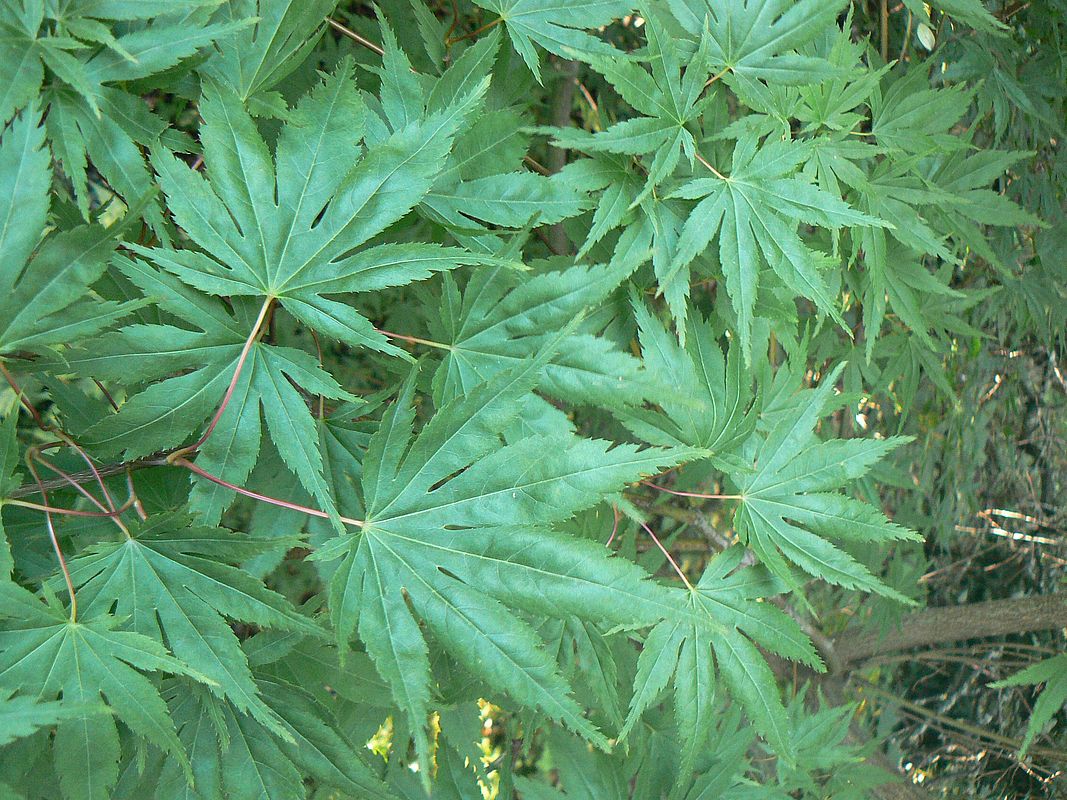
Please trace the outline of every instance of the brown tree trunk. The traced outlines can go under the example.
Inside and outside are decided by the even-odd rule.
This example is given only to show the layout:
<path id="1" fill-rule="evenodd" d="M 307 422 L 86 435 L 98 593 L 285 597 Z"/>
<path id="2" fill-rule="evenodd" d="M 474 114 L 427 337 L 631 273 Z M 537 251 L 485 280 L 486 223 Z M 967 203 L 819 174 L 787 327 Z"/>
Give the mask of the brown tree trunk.
<path id="1" fill-rule="evenodd" d="M 835 650 L 841 668 L 845 669 L 873 656 L 914 648 L 961 640 L 1067 627 L 1067 592 L 1048 595 L 998 600 L 951 607 L 930 608 L 904 617 L 900 629 L 888 631 L 884 634 L 846 635 L 835 642 Z"/>

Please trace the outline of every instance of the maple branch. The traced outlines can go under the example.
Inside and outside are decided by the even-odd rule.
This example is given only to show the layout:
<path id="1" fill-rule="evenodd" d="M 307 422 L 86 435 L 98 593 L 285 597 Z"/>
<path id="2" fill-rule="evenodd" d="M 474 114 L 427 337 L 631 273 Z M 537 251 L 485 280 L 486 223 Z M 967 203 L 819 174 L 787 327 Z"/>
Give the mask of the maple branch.
<path id="1" fill-rule="evenodd" d="M 65 478 L 53 479 L 42 481 L 38 484 L 25 484 L 14 489 L 8 494 L 8 498 L 18 498 L 40 493 L 42 488 L 48 491 L 65 488 L 71 481 L 78 484 L 95 480 L 94 474 L 88 471 L 73 473 L 68 473 Z M 132 461 L 115 463 L 97 467 L 97 473 L 103 477 L 109 477 L 120 474 L 128 470 L 135 471 L 151 467 L 168 466 L 165 457 L 170 451 L 166 451 L 161 454 L 157 454 Z"/>
<path id="2" fill-rule="evenodd" d="M 988 601 L 955 606 L 929 608 L 904 617 L 900 627 L 881 636 L 876 633 L 858 635 L 848 631 L 835 645 L 838 657 L 845 668 L 872 657 L 907 649 L 967 639 L 998 636 L 1067 627 L 1067 592 L 1044 595 Z"/>

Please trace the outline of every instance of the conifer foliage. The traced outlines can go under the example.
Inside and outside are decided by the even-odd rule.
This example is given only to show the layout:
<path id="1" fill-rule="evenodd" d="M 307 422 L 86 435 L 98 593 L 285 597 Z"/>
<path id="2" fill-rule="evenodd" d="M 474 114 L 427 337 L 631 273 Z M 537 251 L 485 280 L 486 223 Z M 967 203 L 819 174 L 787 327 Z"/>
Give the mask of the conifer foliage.
<path id="1" fill-rule="evenodd" d="M 997 188 L 1028 151 L 977 146 L 978 83 L 944 80 L 921 55 L 885 62 L 865 5 L 844 0 L 491 0 L 365 4 L 322 0 L 3 0 L 0 11 L 0 795 L 23 798 L 565 798 L 855 797 L 890 778 L 847 733 L 851 710 L 783 690 L 783 677 L 832 669 L 809 620 L 849 603 L 858 625 L 916 604 L 916 589 L 890 561 L 923 537 L 886 516 L 878 486 L 909 460 L 907 416 L 886 436 L 852 426 L 856 403 L 907 408 L 921 379 L 952 392 L 942 364 L 981 293 L 952 279 L 968 259 L 979 259 L 995 287 L 1013 236 L 1043 223 Z M 1006 37 L 1009 31 L 976 0 L 909 6 L 951 31 Z M 1060 682 L 1037 712 L 1051 716 L 1064 688 L 1051 668 L 1033 669 L 1018 680 Z M 679 547 L 696 530 L 702 551 Z"/>

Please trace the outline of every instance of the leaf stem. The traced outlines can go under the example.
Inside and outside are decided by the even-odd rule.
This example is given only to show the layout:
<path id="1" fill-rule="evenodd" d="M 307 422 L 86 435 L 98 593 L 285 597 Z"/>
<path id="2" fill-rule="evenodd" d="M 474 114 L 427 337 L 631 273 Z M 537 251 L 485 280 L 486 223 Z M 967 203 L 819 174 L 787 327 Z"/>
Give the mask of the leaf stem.
<path id="1" fill-rule="evenodd" d="M 695 158 L 718 178 L 724 181 L 729 180 L 722 174 L 698 152 L 695 154 Z"/>
<path id="2" fill-rule="evenodd" d="M 641 484 L 675 496 L 704 499 L 735 500 L 740 500 L 744 499 L 742 495 L 720 494 L 697 493 L 674 490 L 658 485 L 642 479 Z"/>
<path id="3" fill-rule="evenodd" d="M 676 573 L 681 579 L 690 592 L 695 592 L 695 589 L 668 550 L 663 545 L 655 534 L 645 522 L 638 520 L 640 525 L 651 538 L 670 563 Z"/>
<path id="4" fill-rule="evenodd" d="M 378 332 L 388 337 L 408 342 L 450 351 L 454 349 L 452 345 L 412 336 L 405 335 L 392 332 L 382 329 L 378 329 Z"/>
<path id="5" fill-rule="evenodd" d="M 446 46 L 450 47 L 454 44 L 460 41 L 477 36 L 479 34 L 489 30 L 505 20 L 501 17 L 483 25 L 471 32 L 455 37 L 449 37 L 445 42 Z"/>
<path id="6" fill-rule="evenodd" d="M 51 510 L 45 510 L 46 526 L 55 553 L 67 588 L 70 601 L 70 622 L 74 624 L 77 620 L 77 600 L 73 584 L 55 529 Z M 28 468 L 38 487 L 46 508 L 49 504 L 48 495 L 28 450 L 25 460 Z"/>
<path id="7" fill-rule="evenodd" d="M 9 498 L 2 502 L 6 505 L 11 505 L 44 512 L 72 516 L 97 518 L 112 517 L 133 506 L 133 500 L 129 501 L 114 511 L 88 511 L 45 505 L 23 500 Z"/>
<path id="8" fill-rule="evenodd" d="M 0 371 L 19 399 L 22 404 L 29 412 L 32 416 L 37 426 L 42 429 L 47 429 L 39 412 L 36 408 L 29 400 L 12 374 L 7 370 L 2 361 L 0 361 Z"/>
<path id="9" fill-rule="evenodd" d="M 326 17 L 326 22 L 336 30 L 361 45 L 371 50 L 380 56 L 384 56 L 384 49 L 379 45 L 366 38 L 330 17 Z"/>
<path id="10" fill-rule="evenodd" d="M 610 548 L 610 547 L 618 531 L 620 515 L 617 506 L 613 504 L 612 506 L 613 516 L 613 525 L 611 534 L 604 546 Z"/>
<path id="11" fill-rule="evenodd" d="M 706 81 L 703 88 L 706 89 L 715 83 L 719 80 L 726 74 L 730 71 L 730 67 L 725 67 Z"/>
<path id="12" fill-rule="evenodd" d="M 192 445 L 173 452 L 167 458 L 168 462 L 173 463 L 178 458 L 197 450 L 209 439 L 231 400 L 244 366 L 253 344 L 263 328 L 263 324 L 275 300 L 273 297 L 267 297 L 262 306 L 253 327 L 245 341 L 236 363 L 233 376 L 221 402 L 213 417 L 199 440 Z"/>
<path id="13" fill-rule="evenodd" d="M 115 505 L 106 485 L 89 455 L 67 434 L 61 430 L 56 429 L 55 434 L 68 446 L 72 448 L 80 455 L 95 478 L 108 506 L 111 511 L 115 511 Z"/>
<path id="14" fill-rule="evenodd" d="M 199 476 L 216 484 L 249 498 L 323 519 L 329 519 L 330 515 L 323 511 L 259 493 L 229 482 L 204 470 L 180 455 L 170 462 L 175 465 L 184 467 Z M 362 528 L 365 524 L 364 521 L 339 515 L 340 520 L 347 524 Z"/>

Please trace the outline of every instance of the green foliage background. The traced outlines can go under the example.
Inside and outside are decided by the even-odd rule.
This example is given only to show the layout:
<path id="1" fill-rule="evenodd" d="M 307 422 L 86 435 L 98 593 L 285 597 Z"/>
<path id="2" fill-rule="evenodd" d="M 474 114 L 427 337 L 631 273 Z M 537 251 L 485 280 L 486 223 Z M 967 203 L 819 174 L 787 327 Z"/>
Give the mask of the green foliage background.
<path id="1" fill-rule="evenodd" d="M 917 606 L 958 606 L 965 621 L 974 601 L 1056 594 L 1064 574 L 1066 277 L 1063 1 L 890 3 L 813 0 L 500 0 L 358 3 L 323 0 L 1 0 L 0 22 L 0 508 L 0 795 L 27 798 L 747 798 L 1053 794 L 1065 764 L 1063 614 L 1039 625 L 1025 616 L 992 645 L 953 629 L 903 659 L 889 645 L 849 664 L 848 642 L 895 632 Z"/>

